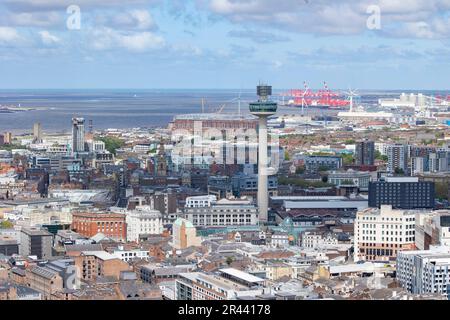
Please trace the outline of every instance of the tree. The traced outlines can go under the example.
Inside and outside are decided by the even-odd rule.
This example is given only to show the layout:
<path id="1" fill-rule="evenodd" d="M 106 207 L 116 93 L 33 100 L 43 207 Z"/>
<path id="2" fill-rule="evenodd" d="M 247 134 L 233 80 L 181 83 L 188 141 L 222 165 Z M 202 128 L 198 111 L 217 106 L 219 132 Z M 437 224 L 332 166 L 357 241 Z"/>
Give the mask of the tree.
<path id="1" fill-rule="evenodd" d="M 382 155 L 380 151 L 378 150 L 376 150 L 375 153 L 375 159 L 385 161 L 385 162 L 388 161 L 388 156 L 386 155 Z"/>
<path id="2" fill-rule="evenodd" d="M 380 151 L 379 150 L 375 150 L 374 157 L 375 155 L 375 159 L 381 160 L 382 155 Z"/>
<path id="3" fill-rule="evenodd" d="M 449 184 L 446 182 L 436 182 L 435 185 L 435 189 L 436 197 L 441 200 L 448 200 L 449 190 Z"/>
<path id="4" fill-rule="evenodd" d="M 5 220 L 1 222 L 0 225 L 0 229 L 10 229 L 14 227 L 13 223 L 9 222 L 11 221 Z"/>
<path id="5" fill-rule="evenodd" d="M 229 256 L 229 257 L 226 258 L 226 263 L 229 267 L 232 263 L 233 261 L 233 258 Z"/>
<path id="6" fill-rule="evenodd" d="M 294 178 L 284 177 L 282 176 L 278 178 L 278 184 L 281 185 L 291 185 L 303 188 L 311 188 L 309 187 L 317 188 L 328 187 L 333 186 L 327 182 L 322 181 L 309 181 L 304 179 Z M 329 178 L 325 176 L 324 176 L 327 180 Z"/>
<path id="7" fill-rule="evenodd" d="M 14 149 L 26 149 L 26 147 L 22 145 L 16 144 L 6 144 L 1 146 L 0 145 L 0 150 L 12 151 Z"/>
<path id="8" fill-rule="evenodd" d="M 318 167 L 318 171 L 321 172 L 325 172 L 329 170 L 329 167 L 324 165 L 322 165 Z"/>
<path id="9" fill-rule="evenodd" d="M 296 168 L 296 172 L 294 173 L 299 174 L 303 174 L 305 172 L 305 168 L 302 166 L 300 166 Z"/>
<path id="10" fill-rule="evenodd" d="M 354 163 L 354 159 L 353 155 L 349 154 L 343 154 L 342 157 L 344 166 L 345 165 L 350 165 Z"/>
<path id="11" fill-rule="evenodd" d="M 350 145 L 355 144 L 355 140 L 353 139 L 347 139 L 346 141 L 345 139 L 345 144 L 348 145 Z"/>
<path id="12" fill-rule="evenodd" d="M 289 161 L 290 160 L 290 156 L 288 151 L 286 150 L 284 154 L 284 159 L 285 161 Z"/>
<path id="13" fill-rule="evenodd" d="M 116 150 L 121 148 L 124 144 L 124 141 L 118 138 L 114 137 L 102 137 L 97 140 L 103 141 L 105 144 L 105 148 L 111 153 L 115 155 L 116 155 Z"/>
<path id="14" fill-rule="evenodd" d="M 395 168 L 395 171 L 394 169 L 395 174 L 402 175 L 406 174 L 405 173 L 403 169 L 401 168 L 397 168 L 399 167 Z"/>

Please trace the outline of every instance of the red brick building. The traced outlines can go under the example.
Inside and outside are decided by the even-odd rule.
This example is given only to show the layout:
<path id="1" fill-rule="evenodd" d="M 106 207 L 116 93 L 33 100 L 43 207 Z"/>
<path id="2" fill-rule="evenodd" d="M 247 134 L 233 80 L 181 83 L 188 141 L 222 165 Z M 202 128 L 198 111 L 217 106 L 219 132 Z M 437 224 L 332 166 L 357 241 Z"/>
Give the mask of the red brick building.
<path id="1" fill-rule="evenodd" d="M 108 237 L 118 241 L 126 242 L 126 230 L 127 232 L 125 214 L 113 213 L 73 213 L 72 218 L 72 230 L 86 237 L 92 237 L 98 233 L 101 233 Z"/>

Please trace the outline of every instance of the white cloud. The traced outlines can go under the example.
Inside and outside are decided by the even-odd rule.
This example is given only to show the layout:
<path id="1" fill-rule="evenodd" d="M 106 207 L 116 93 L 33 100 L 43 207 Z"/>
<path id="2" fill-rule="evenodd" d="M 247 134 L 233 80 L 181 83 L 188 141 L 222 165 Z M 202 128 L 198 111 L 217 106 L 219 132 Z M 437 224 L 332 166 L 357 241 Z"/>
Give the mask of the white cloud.
<path id="1" fill-rule="evenodd" d="M 276 60 L 272 62 L 273 64 L 273 68 L 278 69 L 282 67 L 283 66 L 283 62 L 279 61 L 280 60 Z"/>
<path id="2" fill-rule="evenodd" d="M 57 25 L 57 24 L 64 25 L 63 17 L 60 13 L 53 11 L 47 12 L 18 12 L 14 13 L 4 14 L 4 18 L 7 24 L 11 26 L 39 27 L 49 27 Z"/>
<path id="3" fill-rule="evenodd" d="M 42 43 L 45 45 L 52 45 L 56 44 L 61 41 L 59 40 L 61 39 L 54 35 L 53 35 L 47 31 L 40 31 L 39 34 L 41 38 Z"/>
<path id="4" fill-rule="evenodd" d="M 155 28 L 156 25 L 150 13 L 146 10 L 131 10 L 131 11 L 124 13 L 116 15 L 114 21 L 120 27 L 128 27 L 135 28 L 141 30 L 146 30 Z"/>
<path id="5" fill-rule="evenodd" d="M 411 38 L 436 39 L 444 39 L 450 37 L 450 19 L 446 18 L 437 18 L 430 21 L 424 21 L 408 22 L 404 23 L 396 28 L 393 28 L 386 31 L 387 35 L 396 37 Z"/>
<path id="6" fill-rule="evenodd" d="M 129 0 L 125 1 L 121 0 L 54 0 L 2 0 L 2 3 L 9 8 L 13 10 L 28 10 L 32 11 L 37 10 L 47 10 L 64 9 L 71 5 L 77 5 L 83 8 L 88 9 L 98 7 L 126 6 L 137 5 L 149 5 L 158 3 L 163 0 Z"/>
<path id="7" fill-rule="evenodd" d="M 291 40 L 287 37 L 272 33 L 259 30 L 246 29 L 244 30 L 233 30 L 229 32 L 228 31 L 228 36 L 236 38 L 244 38 L 249 39 L 257 43 L 263 43 L 284 42 L 289 41 Z"/>
<path id="8" fill-rule="evenodd" d="M 20 40 L 20 37 L 16 29 L 9 27 L 0 27 L 0 43 L 11 43 Z"/>
<path id="9" fill-rule="evenodd" d="M 159 49 L 163 47 L 165 43 L 163 38 L 159 36 L 153 34 L 149 32 L 144 32 L 128 35 L 121 35 L 119 38 L 119 45 L 122 47 L 127 49 L 131 51 L 141 52 L 151 50 Z"/>
<path id="10" fill-rule="evenodd" d="M 205 8 L 216 17 L 222 17 L 234 23 L 241 25 L 262 25 L 265 29 L 273 27 L 299 33 L 309 33 L 321 35 L 338 34 L 360 34 L 368 31 L 366 23 L 370 15 L 367 10 L 370 5 L 377 5 L 381 8 L 382 29 L 379 34 L 386 36 L 400 36 L 415 38 L 441 38 L 450 36 L 450 30 L 446 16 L 450 9 L 450 0 L 350 0 L 283 0 L 279 1 L 267 0 L 197 0 L 199 11 Z M 399 28 L 403 32 L 396 32 Z"/>
<path id="11" fill-rule="evenodd" d="M 202 49 L 197 46 L 190 44 L 177 44 L 172 46 L 171 45 L 171 50 L 178 56 L 200 56 L 204 53 Z"/>
<path id="12" fill-rule="evenodd" d="M 165 40 L 161 37 L 150 32 L 137 32 L 133 33 L 116 31 L 110 28 L 93 29 L 91 36 L 94 50 L 107 50 L 117 48 L 123 48 L 133 52 L 142 52 L 160 49 L 165 46 Z"/>
<path id="13" fill-rule="evenodd" d="M 145 10 L 136 9 L 134 10 L 125 11 L 123 12 L 103 13 L 97 16 L 94 24 L 117 29 L 130 30 L 157 30 L 157 25 L 149 11 Z"/>

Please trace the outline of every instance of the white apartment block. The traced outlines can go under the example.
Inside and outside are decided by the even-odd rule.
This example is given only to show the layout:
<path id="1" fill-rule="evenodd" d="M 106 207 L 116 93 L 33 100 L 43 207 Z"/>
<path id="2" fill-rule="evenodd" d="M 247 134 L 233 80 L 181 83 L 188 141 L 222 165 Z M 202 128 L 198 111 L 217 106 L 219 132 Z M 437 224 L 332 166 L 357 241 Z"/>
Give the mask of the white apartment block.
<path id="1" fill-rule="evenodd" d="M 199 196 L 187 197 L 186 200 L 185 208 L 192 208 L 205 207 L 209 207 L 214 203 L 218 200 L 217 199 L 216 196 L 212 195 L 205 195 L 203 196 Z"/>
<path id="2" fill-rule="evenodd" d="M 129 211 L 126 212 L 127 234 L 127 241 L 134 242 L 139 242 L 140 235 L 144 235 L 155 234 L 153 235 L 161 234 L 163 230 L 162 216 L 160 212 L 156 210 L 152 209 L 148 206 L 137 206 L 135 210 Z"/>
<path id="3" fill-rule="evenodd" d="M 357 213 L 354 226 L 354 261 L 386 261 L 394 260 L 398 252 L 404 250 L 410 250 L 414 249 L 415 239 L 415 215 L 418 211 L 408 210 L 395 210 L 389 205 L 382 205 L 380 209 L 376 208 L 368 208 Z"/>
<path id="4" fill-rule="evenodd" d="M 407 251 L 399 252 L 397 259 L 397 282 L 410 293 L 417 294 L 436 293 L 446 295 L 447 297 L 450 284 L 450 247 L 443 246 L 441 247 L 433 247 L 429 250 L 411 251 Z"/>
<path id="5" fill-rule="evenodd" d="M 386 155 L 388 154 L 389 144 L 385 143 L 381 143 L 377 142 L 375 144 L 375 150 L 380 152 L 381 155 Z"/>
<path id="6" fill-rule="evenodd" d="M 301 245 L 302 247 L 307 248 L 313 248 L 313 249 L 326 246 L 337 245 L 339 240 L 335 237 L 329 234 L 325 235 L 319 233 L 311 232 L 305 232 L 302 234 Z"/>
<path id="7" fill-rule="evenodd" d="M 141 154 L 150 152 L 152 150 L 157 146 L 154 144 L 136 144 L 133 148 L 133 152 L 137 153 L 141 153 Z"/>
<path id="8" fill-rule="evenodd" d="M 406 173 L 408 168 L 407 169 L 408 162 L 409 146 L 405 144 L 395 144 L 393 145 L 389 145 L 387 152 L 388 160 L 387 170 L 392 173 L 393 172 L 394 172 L 396 168 L 401 169 Z"/>
<path id="9" fill-rule="evenodd" d="M 125 250 L 123 246 L 119 246 L 116 250 L 113 251 L 112 255 L 125 262 L 133 261 L 135 259 L 149 260 L 149 251 L 147 250 L 136 249 L 130 250 Z"/>
<path id="10" fill-rule="evenodd" d="M 201 272 L 181 273 L 176 280 L 176 284 L 175 295 L 177 300 L 234 300 L 239 297 L 254 297 L 263 293 L 265 280 L 242 271 L 236 269 L 228 268 L 228 269 L 219 269 L 220 275 L 212 274 L 208 274 Z"/>
<path id="11" fill-rule="evenodd" d="M 289 235 L 286 233 L 279 233 L 275 232 L 277 233 L 272 234 L 270 243 L 272 247 L 279 248 L 285 247 L 289 245 Z"/>
<path id="12" fill-rule="evenodd" d="M 253 225 L 258 225 L 258 208 L 249 201 L 231 201 L 224 199 L 208 207 L 186 207 L 184 211 L 184 218 L 188 220 L 196 227 L 200 226 L 204 227 L 221 226 Z"/>
<path id="13" fill-rule="evenodd" d="M 88 142 L 89 151 L 93 152 L 100 153 L 104 152 L 106 149 L 105 143 L 102 141 L 93 141 L 89 143 Z"/>
<path id="14" fill-rule="evenodd" d="M 432 245 L 435 246 L 439 245 L 446 246 L 450 246 L 450 210 L 438 210 L 434 211 L 429 211 L 428 213 L 420 214 L 416 214 L 416 235 L 415 244 L 417 249 L 422 250 L 428 250 Z"/>

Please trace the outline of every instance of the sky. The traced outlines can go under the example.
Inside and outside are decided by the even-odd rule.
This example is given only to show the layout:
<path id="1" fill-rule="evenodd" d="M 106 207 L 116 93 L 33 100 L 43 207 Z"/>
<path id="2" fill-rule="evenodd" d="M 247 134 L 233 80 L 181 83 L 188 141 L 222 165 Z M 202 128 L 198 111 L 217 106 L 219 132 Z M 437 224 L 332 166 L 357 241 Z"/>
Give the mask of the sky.
<path id="1" fill-rule="evenodd" d="M 252 88 L 259 82 L 269 83 L 275 88 L 301 88 L 306 80 L 311 88 L 321 88 L 325 80 L 331 88 L 386 89 L 450 89 L 450 0 L 194 0 L 0 0 L 0 89 L 43 88 L 84 88 L 88 89 L 105 88 L 209 88 L 213 89 L 238 88 Z"/>

